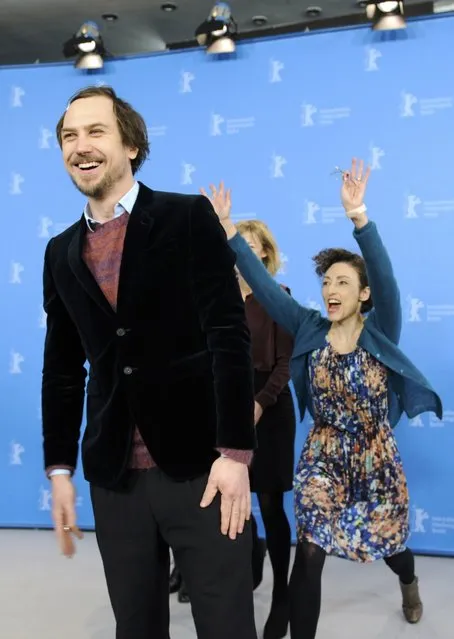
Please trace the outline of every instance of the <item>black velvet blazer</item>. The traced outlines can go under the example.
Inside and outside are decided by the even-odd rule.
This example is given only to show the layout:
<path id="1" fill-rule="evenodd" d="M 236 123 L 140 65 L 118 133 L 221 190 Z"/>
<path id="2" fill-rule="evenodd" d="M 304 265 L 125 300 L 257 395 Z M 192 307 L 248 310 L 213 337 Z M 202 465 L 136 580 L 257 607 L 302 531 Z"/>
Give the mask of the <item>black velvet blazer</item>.
<path id="1" fill-rule="evenodd" d="M 136 424 L 152 456 L 163 471 L 176 479 L 185 480 L 205 473 L 218 455 L 214 447 L 252 450 L 255 446 L 253 418 L 254 394 L 249 332 L 246 324 L 244 307 L 234 269 L 235 255 L 229 247 L 223 230 L 208 200 L 203 197 L 152 191 L 140 183 L 139 195 L 130 216 L 125 238 L 118 290 L 117 311 L 113 311 L 81 257 L 87 227 L 84 217 L 61 234 L 50 240 L 46 250 L 44 269 L 44 308 L 47 314 L 47 323 L 42 384 L 42 405 L 45 466 L 76 466 L 85 395 L 86 361 L 90 364 L 87 388 L 87 423 L 82 444 L 82 456 L 85 478 L 96 485 L 119 489 L 126 475 L 134 428 Z"/>

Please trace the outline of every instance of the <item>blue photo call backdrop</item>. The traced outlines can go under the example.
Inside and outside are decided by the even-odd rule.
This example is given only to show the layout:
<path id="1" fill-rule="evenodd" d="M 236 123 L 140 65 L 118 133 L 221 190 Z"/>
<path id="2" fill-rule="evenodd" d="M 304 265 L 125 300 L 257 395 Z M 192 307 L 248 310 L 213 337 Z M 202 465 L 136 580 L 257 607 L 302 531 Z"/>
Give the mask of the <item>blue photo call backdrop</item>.
<path id="1" fill-rule="evenodd" d="M 411 548 L 420 553 L 454 555 L 454 395 L 453 390 L 454 368 L 454 250 L 454 82 L 453 16 L 411 22 L 404 38 L 390 39 L 376 36 L 367 28 L 304 34 L 241 44 L 233 59 L 213 59 L 201 50 L 165 53 L 108 62 L 102 73 L 88 76 L 67 64 L 9 67 L 0 69 L 0 138 L 3 142 L 0 181 L 3 228 L 0 240 L 0 281 L 3 319 L 0 337 L 1 412 L 3 423 L 0 432 L 0 527 L 51 527 L 51 491 L 43 472 L 41 433 L 40 392 L 45 315 L 42 308 L 42 269 L 44 249 L 48 241 L 80 217 L 85 202 L 65 173 L 54 127 L 73 92 L 90 84 L 110 84 L 146 118 L 152 153 L 138 178 L 153 188 L 190 193 L 222 179 L 232 188 L 234 220 L 257 218 L 266 221 L 277 239 L 283 264 L 278 277 L 302 304 L 321 309 L 320 289 L 310 258 L 323 247 L 338 246 L 355 249 L 351 222 L 345 218 L 339 199 L 340 182 L 333 169 L 347 167 L 353 155 L 365 158 L 372 168 L 367 197 L 369 215 L 377 224 L 392 258 L 401 293 L 404 320 L 401 346 L 441 394 L 444 405 L 443 421 L 428 413 L 409 421 L 404 415 L 396 431 L 408 478 L 411 496 Z M 94 527 L 88 488 L 79 466 L 76 476 L 78 521 L 83 528 Z M 297 459 L 309 426 L 307 418 L 298 426 L 295 449 Z M 295 536 L 292 495 L 286 495 L 286 506 Z M 263 524 L 254 501 L 260 529 Z"/>

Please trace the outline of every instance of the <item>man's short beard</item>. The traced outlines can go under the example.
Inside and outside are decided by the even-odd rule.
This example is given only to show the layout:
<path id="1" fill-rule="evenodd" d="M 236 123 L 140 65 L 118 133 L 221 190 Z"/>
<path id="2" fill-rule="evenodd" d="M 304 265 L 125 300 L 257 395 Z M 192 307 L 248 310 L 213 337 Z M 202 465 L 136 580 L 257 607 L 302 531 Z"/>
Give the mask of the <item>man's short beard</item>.
<path id="1" fill-rule="evenodd" d="M 73 176 L 70 176 L 73 183 L 76 187 L 82 194 L 95 200 L 101 200 L 106 196 L 113 186 L 114 182 L 111 176 L 107 173 L 100 182 L 92 185 L 88 184 L 86 186 L 79 184 Z"/>

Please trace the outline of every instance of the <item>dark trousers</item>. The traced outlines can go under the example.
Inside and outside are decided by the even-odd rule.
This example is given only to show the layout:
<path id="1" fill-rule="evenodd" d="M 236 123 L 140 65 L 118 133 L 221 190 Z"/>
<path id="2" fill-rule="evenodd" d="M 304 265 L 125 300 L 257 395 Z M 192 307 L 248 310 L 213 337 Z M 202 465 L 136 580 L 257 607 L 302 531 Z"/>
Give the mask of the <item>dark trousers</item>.
<path id="1" fill-rule="evenodd" d="M 118 492 L 91 486 L 97 540 L 103 562 L 109 594 L 117 626 L 116 639 L 169 639 L 169 547 L 171 548 L 188 589 L 198 639 L 257 639 L 254 618 L 251 558 L 251 534 L 250 525 L 234 542 L 220 533 L 220 496 L 205 510 L 199 504 L 206 486 L 207 476 L 184 482 L 175 482 L 156 468 L 147 471 L 133 471 L 128 491 Z"/>

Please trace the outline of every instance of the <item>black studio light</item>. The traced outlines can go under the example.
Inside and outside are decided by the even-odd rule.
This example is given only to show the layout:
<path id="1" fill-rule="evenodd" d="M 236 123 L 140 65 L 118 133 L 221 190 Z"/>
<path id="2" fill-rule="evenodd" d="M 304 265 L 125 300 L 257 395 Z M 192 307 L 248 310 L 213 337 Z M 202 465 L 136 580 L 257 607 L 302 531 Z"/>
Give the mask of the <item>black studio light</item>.
<path id="1" fill-rule="evenodd" d="M 404 3 L 401 1 L 387 1 L 383 2 L 367 2 L 366 13 L 367 17 L 372 21 L 372 28 L 377 31 L 392 31 L 406 28 L 406 22 L 404 16 Z"/>
<path id="2" fill-rule="evenodd" d="M 207 54 L 223 54 L 234 53 L 236 47 L 235 46 L 234 38 L 237 33 L 237 26 L 232 16 L 230 6 L 225 2 L 217 2 L 213 7 L 208 18 L 195 30 L 195 36 L 199 45 L 206 47 Z"/>
<path id="3" fill-rule="evenodd" d="M 104 64 L 104 58 L 106 53 L 100 31 L 96 23 L 87 20 L 81 27 L 64 45 L 63 50 L 63 54 L 68 58 L 76 56 L 75 68 L 89 70 L 101 69 Z"/>

